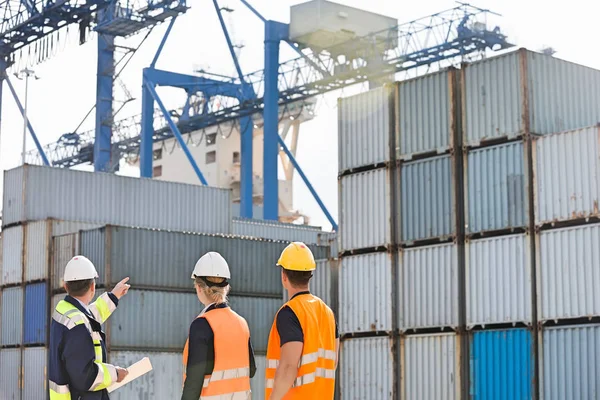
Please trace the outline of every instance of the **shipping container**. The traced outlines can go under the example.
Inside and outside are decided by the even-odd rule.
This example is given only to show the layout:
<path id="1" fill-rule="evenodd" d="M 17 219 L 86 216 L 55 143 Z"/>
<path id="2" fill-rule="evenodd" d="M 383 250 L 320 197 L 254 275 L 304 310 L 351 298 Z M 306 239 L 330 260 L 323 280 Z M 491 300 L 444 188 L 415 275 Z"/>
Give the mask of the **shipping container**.
<path id="1" fill-rule="evenodd" d="M 401 168 L 401 204 L 402 242 L 408 244 L 418 240 L 449 237 L 455 234 L 456 230 L 455 217 L 454 185 L 455 177 L 452 162 L 453 156 L 442 156 L 403 164 Z M 376 223 L 374 219 L 370 219 L 364 222 L 370 224 Z"/>
<path id="2" fill-rule="evenodd" d="M 135 399 L 152 400 L 172 399 L 181 397 L 184 371 L 181 353 L 150 352 L 148 351 L 111 351 L 109 356 L 111 364 L 125 368 L 140 360 L 145 357 L 149 358 L 153 368 L 150 372 L 133 381 L 110 394 L 111 400 L 131 400 Z"/>
<path id="3" fill-rule="evenodd" d="M 234 218 L 232 222 L 232 235 L 244 236 L 257 238 L 291 242 L 298 241 L 308 244 L 320 244 L 319 236 L 325 232 L 319 227 L 262 220 L 238 218 Z"/>
<path id="4" fill-rule="evenodd" d="M 48 374 L 47 367 L 47 349 L 44 347 L 35 347 L 31 348 L 25 348 L 23 351 L 23 399 L 31 400 L 36 399 L 42 400 L 47 398 L 49 391 L 47 385 Z"/>
<path id="5" fill-rule="evenodd" d="M 79 255 L 80 234 L 78 233 L 52 237 L 52 249 L 51 280 L 53 289 L 57 289 L 62 287 L 64 272 L 66 265 L 74 256 Z M 100 284 L 104 282 L 104 273 L 101 273 L 96 284 Z M 93 263 L 97 270 L 105 265 L 102 264 Z M 88 255 L 90 259 L 95 258 Z"/>
<path id="6" fill-rule="evenodd" d="M 587 218 L 593 216 L 600 216 L 599 204 L 600 200 L 600 126 L 597 126 L 570 132 L 566 132 L 537 138 L 534 146 L 536 225 L 540 225 L 573 219 Z"/>
<path id="7" fill-rule="evenodd" d="M 372 253 L 363 255 L 351 256 L 342 258 L 340 262 L 339 281 L 339 302 L 340 324 L 339 328 L 341 333 L 350 333 L 388 331 L 392 330 L 392 264 L 393 255 L 389 253 Z"/>
<path id="8" fill-rule="evenodd" d="M 22 381 L 21 358 L 21 349 L 0 349 L 0 400 L 21 400 Z"/>
<path id="9" fill-rule="evenodd" d="M 313 277 L 310 281 L 309 286 L 311 293 L 322 300 L 335 312 L 336 312 L 338 300 L 337 296 L 338 290 L 338 266 L 339 264 L 337 260 L 325 260 L 316 260 L 316 269 L 313 273 Z M 283 287 L 283 302 L 288 302 L 288 297 L 287 290 Z"/>
<path id="10" fill-rule="evenodd" d="M 195 264 L 201 256 L 210 251 L 217 251 L 227 260 L 232 274 L 231 285 L 233 293 L 281 297 L 281 280 L 279 272 L 275 265 L 281 253 L 290 242 L 255 239 L 229 236 L 205 235 L 110 226 L 99 230 L 83 232 L 81 240 L 81 254 L 88 257 L 96 266 L 101 276 L 108 270 L 107 284 L 113 284 L 128 276 L 137 288 L 190 289 L 194 287 L 190 277 Z M 329 257 L 329 248 L 324 246 L 309 245 L 316 260 Z"/>
<path id="11" fill-rule="evenodd" d="M 600 264 L 600 224 L 547 231 L 542 231 L 537 237 L 537 247 L 538 313 L 540 320 L 554 320 L 600 316 L 600 274 L 597 269 Z"/>
<path id="12" fill-rule="evenodd" d="M 399 267 L 398 293 L 400 294 L 402 312 L 398 313 L 399 317 L 399 326 L 402 331 L 413 329 L 441 327 L 457 328 L 458 324 L 458 249 L 456 244 L 445 244 L 414 248 L 403 250 L 400 255 L 402 262 Z"/>
<path id="13" fill-rule="evenodd" d="M 0 344 L 3 346 L 10 346 L 22 344 L 23 336 L 23 314 L 24 310 L 23 305 L 23 287 L 12 287 L 3 289 L 2 292 L 1 308 L 2 308 L 0 328 L 1 332 L 1 340 Z"/>
<path id="14" fill-rule="evenodd" d="M 31 284 L 25 286 L 25 302 L 24 325 L 24 345 L 41 344 L 47 344 L 47 331 L 49 318 L 48 313 L 48 286 L 46 282 Z"/>
<path id="15" fill-rule="evenodd" d="M 392 222 L 391 203 L 392 192 L 391 171 L 386 168 L 341 177 L 339 181 L 340 192 L 339 196 L 340 210 L 340 236 L 341 252 L 352 250 L 385 246 L 389 246 L 392 240 L 391 231 Z"/>
<path id="16" fill-rule="evenodd" d="M 24 256 L 25 261 L 24 278 L 26 282 L 37 280 L 46 279 L 48 275 L 48 265 L 50 246 L 50 240 L 52 232 L 52 225 L 51 221 L 46 220 L 42 221 L 29 222 L 24 226 L 26 239 L 25 242 Z"/>
<path id="17" fill-rule="evenodd" d="M 252 400 L 270 400 L 265 398 L 266 382 L 266 356 L 264 355 L 255 354 L 256 371 L 255 375 L 251 380 Z"/>
<path id="18" fill-rule="evenodd" d="M 462 80 L 464 143 L 469 146 L 477 146 L 487 140 L 515 138 L 525 133 L 528 128 L 533 134 L 547 134 L 591 126 L 600 120 L 600 72 L 596 70 L 545 55 L 522 49 L 515 52 L 491 58 L 464 66 Z"/>
<path id="19" fill-rule="evenodd" d="M 212 233 L 229 233 L 231 228 L 231 194 L 229 190 L 206 186 L 192 185 L 120 176 L 107 173 L 93 173 L 60 168 L 54 168 L 26 165 L 5 172 L 4 181 L 6 182 L 3 194 L 3 225 L 32 220 L 41 220 L 51 217 L 57 219 L 92 223 L 147 227 L 170 230 Z"/>
<path id="20" fill-rule="evenodd" d="M 597 399 L 600 392 L 600 368 L 598 362 L 600 358 L 600 324 L 546 328 L 542 332 L 541 337 L 542 349 L 539 356 L 541 373 L 540 392 L 540 398 L 544 400 L 585 399 Z"/>
<path id="21" fill-rule="evenodd" d="M 529 236 L 524 234 L 518 234 L 471 241 L 466 242 L 466 274 L 467 328 L 492 324 L 519 323 L 532 324 L 532 274 L 530 240 Z"/>
<path id="22" fill-rule="evenodd" d="M 3 238 L 2 243 L 3 248 L 2 255 L 3 259 L 2 264 L 2 268 L 0 278 L 0 285 L 16 284 L 22 282 L 23 264 L 23 242 L 24 238 L 23 233 L 23 228 L 20 226 L 13 227 L 1 230 Z"/>
<path id="23" fill-rule="evenodd" d="M 465 160 L 465 189 L 467 193 L 465 208 L 467 233 L 475 233 L 518 228 L 525 228 L 528 224 L 528 182 L 524 146 L 524 142 L 515 142 L 507 144 L 470 151 Z"/>
<path id="24" fill-rule="evenodd" d="M 401 356 L 403 361 L 401 366 L 402 376 L 402 398 L 408 399 L 447 400 L 460 399 L 460 340 L 456 334 L 432 334 L 428 335 L 414 335 L 402 337 Z"/>
<path id="25" fill-rule="evenodd" d="M 524 329 L 510 329 L 506 330 L 499 330 L 481 331 L 473 333 L 471 337 L 470 364 L 471 368 L 470 389 L 470 398 L 491 400 L 500 399 L 532 399 L 534 382 L 533 375 L 533 365 L 534 351 L 531 331 Z"/>
<path id="26" fill-rule="evenodd" d="M 90 230 L 99 228 L 103 226 L 103 224 L 95 224 L 83 222 L 74 221 L 52 220 L 52 236 L 59 236 L 77 233 L 83 230 Z"/>
<path id="27" fill-rule="evenodd" d="M 396 141 L 399 145 L 398 158 L 404 160 L 410 160 L 416 155 L 434 152 L 443 153 L 453 148 L 454 134 L 454 129 L 453 125 L 455 108 L 454 93 L 454 70 L 448 70 L 400 82 L 397 85 L 397 137 Z"/>
<path id="28" fill-rule="evenodd" d="M 373 338 L 353 338 L 342 341 L 340 348 L 340 356 L 339 373 L 341 396 L 342 400 L 363 400 L 367 399 L 390 400 L 394 398 L 396 375 L 394 365 L 395 352 L 394 339 L 387 337 L 375 337 Z"/>
<path id="29" fill-rule="evenodd" d="M 112 350 L 130 349 L 148 349 L 181 351 L 188 336 L 190 325 L 204 307 L 199 301 L 194 292 L 182 293 L 136 290 L 132 289 L 114 314 L 109 320 L 109 344 Z M 269 334 L 276 314 L 282 303 L 282 298 L 268 298 L 229 296 L 229 303 L 232 309 L 246 319 L 250 328 L 253 346 L 256 352 L 265 352 Z"/>
<path id="30" fill-rule="evenodd" d="M 338 106 L 339 171 L 341 172 L 367 166 L 375 165 L 389 161 L 391 152 L 390 143 L 392 136 L 392 124 L 390 120 L 391 106 L 391 100 L 390 87 L 381 87 L 364 93 L 341 99 Z"/>

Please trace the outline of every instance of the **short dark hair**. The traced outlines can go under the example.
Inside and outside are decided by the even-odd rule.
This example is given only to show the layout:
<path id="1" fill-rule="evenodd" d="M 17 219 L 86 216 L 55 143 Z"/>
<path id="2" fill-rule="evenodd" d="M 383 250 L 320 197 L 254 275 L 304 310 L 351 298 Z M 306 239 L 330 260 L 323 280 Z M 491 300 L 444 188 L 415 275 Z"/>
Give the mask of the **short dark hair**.
<path id="1" fill-rule="evenodd" d="M 66 286 L 67 293 L 71 296 L 79 297 L 84 295 L 88 292 L 92 285 L 95 279 L 86 279 L 84 280 L 79 280 L 75 281 L 65 282 Z"/>
<path id="2" fill-rule="evenodd" d="M 289 270 L 281 268 L 293 287 L 303 287 L 308 286 L 309 282 L 312 277 L 312 271 L 299 271 Z"/>

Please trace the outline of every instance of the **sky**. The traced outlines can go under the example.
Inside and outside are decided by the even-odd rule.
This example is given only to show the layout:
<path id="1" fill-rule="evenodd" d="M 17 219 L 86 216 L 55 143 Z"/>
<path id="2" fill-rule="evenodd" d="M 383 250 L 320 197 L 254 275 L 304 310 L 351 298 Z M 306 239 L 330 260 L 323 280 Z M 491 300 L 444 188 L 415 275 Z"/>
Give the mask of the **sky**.
<path id="1" fill-rule="evenodd" d="M 54 142 L 64 133 L 73 132 L 94 104 L 96 84 L 96 38 L 79 46 L 77 26 L 72 26 L 67 37 L 62 31 L 57 54 L 48 60 L 32 67 L 40 79 L 29 81 L 28 116 L 42 145 Z M 534 50 L 549 46 L 557 50 L 556 57 L 600 69 L 600 53 L 596 52 L 597 16 L 600 7 L 589 0 L 572 0 L 567 3 L 536 0 L 476 0 L 471 5 L 492 10 L 502 15 L 489 21 L 491 25 L 498 25 L 511 43 Z M 157 65 L 160 69 L 188 73 L 200 68 L 216 73 L 234 75 L 234 67 L 212 2 L 207 0 L 187 0 L 191 9 L 177 20 Z M 302 124 L 297 159 L 321 198 L 337 221 L 338 215 L 337 155 L 337 98 L 366 90 L 364 84 L 320 97 L 315 120 Z M 263 24 L 237 0 L 220 0 L 219 5 L 235 9 L 233 13 L 224 15 L 234 42 L 245 44 L 239 57 L 244 74 L 263 68 Z M 4 170 L 16 167 L 21 163 L 23 120 L 8 89 L 4 83 L 0 127 L 0 167 Z M 167 26 L 163 24 L 155 28 L 120 76 L 122 81 L 135 100 L 128 103 L 115 118 L 124 118 L 141 112 L 141 85 L 142 69 L 150 64 Z M 447 0 L 431 0 L 419 2 L 394 2 L 386 0 L 338 0 L 339 3 L 394 17 L 401 23 L 455 7 L 457 3 Z M 311 194 L 296 173 L 294 180 L 294 206 L 311 218 L 311 224 L 330 229 L 330 225 Z M 268 19 L 289 23 L 290 6 L 303 1 L 277 0 L 250 0 L 251 4 Z M 12 67 L 8 73 L 19 97 L 24 101 L 25 83 L 11 75 L 25 66 L 21 64 Z M 182 103 L 176 103 L 177 94 L 167 89 L 158 89 L 168 108 L 180 107 Z M 280 61 L 295 58 L 295 52 L 282 44 Z M 94 128 L 94 113 L 82 125 L 81 132 Z M 117 44 L 128 46 L 136 45 L 141 40 L 139 36 Z M 131 167 L 121 171 L 123 175 L 138 176 L 139 172 Z M 117 99 L 124 99 L 124 93 L 118 82 L 115 91 Z M 34 143 L 28 135 L 26 148 L 33 149 Z"/>

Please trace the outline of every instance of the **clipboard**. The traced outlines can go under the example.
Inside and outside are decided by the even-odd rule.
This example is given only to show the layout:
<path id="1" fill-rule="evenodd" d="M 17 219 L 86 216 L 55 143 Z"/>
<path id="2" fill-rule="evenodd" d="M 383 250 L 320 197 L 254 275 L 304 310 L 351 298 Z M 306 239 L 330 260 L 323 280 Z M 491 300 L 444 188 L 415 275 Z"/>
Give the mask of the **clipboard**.
<path id="1" fill-rule="evenodd" d="M 149 372 L 153 369 L 150 361 L 148 357 L 144 357 L 144 358 L 128 367 L 127 370 L 129 373 L 122 382 L 115 383 L 108 387 L 107 390 L 110 394 L 114 391 Z"/>

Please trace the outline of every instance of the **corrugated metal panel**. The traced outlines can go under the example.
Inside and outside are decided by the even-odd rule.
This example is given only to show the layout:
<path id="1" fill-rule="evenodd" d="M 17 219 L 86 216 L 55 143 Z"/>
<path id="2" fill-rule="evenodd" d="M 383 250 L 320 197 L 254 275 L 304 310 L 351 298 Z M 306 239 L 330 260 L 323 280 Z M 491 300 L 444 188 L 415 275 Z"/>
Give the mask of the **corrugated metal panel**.
<path id="1" fill-rule="evenodd" d="M 24 344 L 28 345 L 35 344 L 43 344 L 47 343 L 47 324 L 49 319 L 48 314 L 48 298 L 47 283 L 43 282 L 42 283 L 30 284 L 25 287 L 25 303 L 24 326 Z"/>
<path id="2" fill-rule="evenodd" d="M 395 391 L 394 378 L 396 374 L 394 370 L 394 354 L 393 339 L 386 337 L 378 337 L 376 338 L 363 338 L 349 339 L 342 342 L 340 352 L 340 378 L 341 398 L 345 400 L 386 399 L 392 399 Z"/>
<path id="3" fill-rule="evenodd" d="M 46 221 L 27 222 L 26 229 L 25 273 L 24 273 L 25 281 L 47 279 L 48 275 L 48 263 L 51 228 L 50 222 Z"/>
<path id="4" fill-rule="evenodd" d="M 179 353 L 168 353 L 140 351 L 110 351 L 110 363 L 123 367 L 127 367 L 145 357 L 148 357 L 153 366 L 153 370 L 110 394 L 111 400 L 131 400 L 135 399 L 152 400 L 172 399 L 181 395 L 183 378 L 183 372 L 182 355 Z"/>
<path id="5" fill-rule="evenodd" d="M 79 246 L 77 253 L 86 257 L 94 264 L 98 272 L 99 277 L 97 280 L 97 284 L 105 285 L 107 281 L 106 270 L 106 251 L 107 245 L 105 233 L 106 233 L 106 228 L 101 228 L 96 230 L 82 231 L 79 235 L 79 243 L 74 244 Z M 65 265 L 57 266 L 61 269 L 56 271 L 57 275 L 54 283 L 59 285 L 64 273 Z M 160 255 L 157 251 L 155 255 Z"/>
<path id="6" fill-rule="evenodd" d="M 23 242 L 24 238 L 23 231 L 23 226 L 16 226 L 1 231 L 3 237 L 2 244 L 3 248 L 2 255 L 3 259 L 2 266 L 2 273 L 0 277 L 0 285 L 12 284 L 22 282 L 23 258 Z"/>
<path id="7" fill-rule="evenodd" d="M 538 134 L 545 134 L 581 128 L 595 124 L 600 121 L 600 71 L 545 55 L 533 52 L 527 52 L 527 64 L 529 84 L 529 104 L 531 112 L 531 131 Z"/>
<path id="8" fill-rule="evenodd" d="M 600 199 L 600 127 L 594 127 L 576 131 L 547 136 L 536 140 L 535 150 L 536 212 L 536 221 L 538 225 L 555 221 L 582 218 L 594 215 L 600 215 L 599 203 Z"/>
<path id="9" fill-rule="evenodd" d="M 453 244 L 440 245 L 406 249 L 401 253 L 402 263 L 400 267 L 398 287 L 402 304 L 402 310 L 399 314 L 399 325 L 402 330 L 436 327 L 458 327 L 458 259 L 457 246 Z"/>
<path id="10" fill-rule="evenodd" d="M 110 325 L 110 344 L 113 349 L 136 349 L 141 348 L 182 350 L 189 331 L 190 324 L 203 308 L 195 293 L 180 293 L 136 290 L 130 290 L 127 296 L 127 300 L 114 314 L 109 321 Z M 253 346 L 257 352 L 265 352 L 269 334 L 275 315 L 282 303 L 281 299 L 229 296 L 229 302 L 233 310 L 245 318 L 250 326 Z"/>
<path id="11" fill-rule="evenodd" d="M 23 291 L 22 287 L 14 287 L 12 288 L 6 288 L 2 290 L 2 302 L 1 300 L 2 311 L 1 315 L 2 321 L 0 329 L 1 329 L 1 345 L 5 346 L 10 345 L 22 344 L 23 324 Z"/>
<path id="12" fill-rule="evenodd" d="M 52 221 L 53 226 L 52 236 L 60 236 L 70 234 L 77 233 L 82 230 L 90 230 L 100 228 L 103 224 L 94 224 L 82 222 L 72 221 L 58 221 L 54 220 L 56 221 Z"/>
<path id="13" fill-rule="evenodd" d="M 52 288 L 55 289 L 62 287 L 62 280 L 66 264 L 76 255 L 78 255 L 79 249 L 79 233 L 57 236 L 53 238 L 52 257 L 52 272 L 51 270 Z M 97 269 L 104 266 L 99 264 L 95 264 Z"/>
<path id="14" fill-rule="evenodd" d="M 232 275 L 232 291 L 236 294 L 252 294 L 281 295 L 280 275 L 274 266 L 288 242 L 280 242 L 245 238 L 195 234 L 117 227 L 110 227 L 111 244 L 109 248 L 110 254 L 111 282 L 115 283 L 128 276 L 140 288 L 170 288 L 189 289 L 192 284 L 190 276 L 196 262 L 201 256 L 210 251 L 219 252 L 228 262 Z M 104 272 L 103 258 L 105 249 L 105 228 L 100 230 L 83 232 L 81 253 L 91 259 L 97 267 L 103 265 L 98 270 L 101 276 Z M 316 259 L 326 258 L 329 252 L 327 247 L 310 245 Z"/>
<path id="15" fill-rule="evenodd" d="M 545 329 L 542 334 L 542 342 L 543 350 L 540 355 L 541 379 L 540 390 L 542 399 L 547 400 L 580 399 L 597 399 L 600 394 L 600 370 L 598 361 L 600 357 L 600 325 L 584 325 Z"/>
<path id="16" fill-rule="evenodd" d="M 252 218 L 262 220 L 263 218 L 264 211 L 264 207 L 255 205 L 253 205 L 252 210 Z M 232 203 L 231 205 L 231 209 L 232 217 L 240 217 L 241 214 L 240 209 L 240 203 Z"/>
<path id="17" fill-rule="evenodd" d="M 438 334 L 434 335 L 426 335 L 404 336 L 402 350 L 404 362 L 402 366 L 404 398 L 408 399 L 447 400 L 460 399 L 460 375 L 459 360 L 460 348 L 458 336 L 454 334 Z"/>
<path id="18" fill-rule="evenodd" d="M 391 241 L 391 204 L 390 171 L 386 168 L 345 176 L 340 179 L 340 225 L 341 251 L 389 245 Z"/>
<path id="19" fill-rule="evenodd" d="M 24 203 L 22 198 L 24 187 L 24 171 L 21 167 L 16 169 L 8 170 L 4 171 L 3 188 L 3 197 L 2 224 L 5 225 L 10 223 L 6 221 L 25 221 Z"/>
<path id="20" fill-rule="evenodd" d="M 432 151 L 443 152 L 452 148 L 452 123 L 453 101 L 452 97 L 453 71 L 445 71 L 398 83 L 399 111 L 399 118 L 397 122 L 399 129 L 399 154 L 401 159 L 409 159 L 418 154 Z"/>
<path id="21" fill-rule="evenodd" d="M 300 241 L 309 244 L 319 244 L 319 236 L 322 231 L 319 227 L 311 227 L 294 224 L 287 224 L 269 221 L 253 220 L 234 218 L 232 224 L 232 234 L 237 235 L 291 242 L 294 241 Z"/>
<path id="22" fill-rule="evenodd" d="M 21 349 L 0 349 L 0 400 L 21 400 L 20 370 L 21 364 Z"/>
<path id="23" fill-rule="evenodd" d="M 370 254 L 346 257 L 341 260 L 339 281 L 340 305 L 340 324 L 339 328 L 342 333 L 349 333 L 383 331 L 392 331 L 392 257 L 391 253 L 373 253 Z"/>
<path id="24" fill-rule="evenodd" d="M 538 296 L 539 318 L 545 320 L 600 316 L 600 274 L 597 269 L 600 264 L 600 223 L 595 225 L 541 232 L 538 237 L 539 243 L 537 247 L 539 253 L 537 259 Z"/>
<path id="25" fill-rule="evenodd" d="M 526 226 L 528 222 L 527 179 L 525 171 L 524 150 L 523 141 L 476 150 L 468 153 L 466 169 L 467 191 L 467 232 L 472 233 L 506 229 Z"/>
<path id="26" fill-rule="evenodd" d="M 533 373 L 533 356 L 532 335 L 530 331 L 525 329 L 509 329 L 511 330 L 483 331 L 474 333 L 471 338 L 471 357 L 470 364 L 471 368 L 470 393 L 472 399 L 524 399 L 532 399 Z"/>
<path id="27" fill-rule="evenodd" d="M 390 149 L 389 144 L 391 136 L 390 127 L 390 112 L 389 89 L 382 87 L 370 91 L 340 100 L 339 108 L 339 172 L 355 168 L 390 161 Z"/>
<path id="28" fill-rule="evenodd" d="M 401 203 L 402 217 L 402 241 L 406 243 L 416 240 L 449 236 L 455 234 L 454 203 L 454 175 L 451 156 L 442 156 L 403 164 L 401 174 L 402 199 Z M 373 224 L 376 219 L 367 219 L 364 225 Z"/>
<path id="29" fill-rule="evenodd" d="M 530 242 L 529 237 L 523 234 L 497 237 L 467 242 L 466 278 L 467 302 L 467 326 L 470 328 L 476 325 L 516 322 L 532 323 L 532 297 L 531 286 L 532 272 L 530 256 Z"/>
<path id="30" fill-rule="evenodd" d="M 4 225 L 26 220 L 40 220 L 52 217 L 56 219 L 116 225 L 150 227 L 170 230 L 213 233 L 229 233 L 231 220 L 231 191 L 207 186 L 191 185 L 119 176 L 112 174 L 82 172 L 68 169 L 43 167 L 28 165 L 26 169 L 26 189 L 17 193 L 9 193 L 4 195 L 25 204 L 25 214 L 20 217 L 12 211 L 13 203 L 4 203 Z"/>
<path id="31" fill-rule="evenodd" d="M 269 400 L 265 399 L 266 375 L 266 356 L 262 355 L 255 355 L 255 361 L 257 369 L 255 375 L 251 380 L 252 400 Z"/>
<path id="32" fill-rule="evenodd" d="M 523 133 L 522 118 L 523 113 L 522 82 L 520 71 L 520 57 L 518 51 L 507 55 L 490 58 L 464 67 L 462 88 L 465 136 L 464 143 L 470 146 L 478 146 L 482 141 L 502 137 L 513 138 Z"/>
<path id="33" fill-rule="evenodd" d="M 24 373 L 23 386 L 23 399 L 37 399 L 41 400 L 47 398 L 48 392 L 47 381 L 48 377 L 47 372 L 47 352 L 46 348 L 43 347 L 39 348 L 27 348 L 23 350 L 23 369 Z"/>

